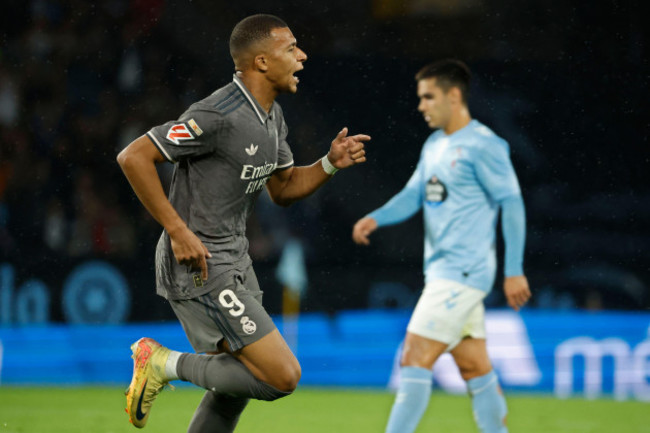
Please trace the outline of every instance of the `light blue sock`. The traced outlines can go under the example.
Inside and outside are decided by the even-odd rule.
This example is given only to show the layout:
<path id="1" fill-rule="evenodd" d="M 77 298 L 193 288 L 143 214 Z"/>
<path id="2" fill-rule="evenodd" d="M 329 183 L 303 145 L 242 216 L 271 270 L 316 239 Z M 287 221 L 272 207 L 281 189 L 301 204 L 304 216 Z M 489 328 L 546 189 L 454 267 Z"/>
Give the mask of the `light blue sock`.
<path id="1" fill-rule="evenodd" d="M 506 424 L 507 407 L 506 402 L 498 382 L 498 378 L 493 369 L 487 375 L 476 377 L 467 381 L 468 389 L 471 397 L 475 420 L 479 429 L 483 433 L 507 433 L 508 431 Z"/>
<path id="2" fill-rule="evenodd" d="M 420 420 L 428 404 L 431 395 L 432 381 L 433 374 L 431 370 L 418 367 L 402 367 L 400 370 L 400 380 L 396 397 L 385 432 L 388 433 L 410 433 L 414 431 Z"/>

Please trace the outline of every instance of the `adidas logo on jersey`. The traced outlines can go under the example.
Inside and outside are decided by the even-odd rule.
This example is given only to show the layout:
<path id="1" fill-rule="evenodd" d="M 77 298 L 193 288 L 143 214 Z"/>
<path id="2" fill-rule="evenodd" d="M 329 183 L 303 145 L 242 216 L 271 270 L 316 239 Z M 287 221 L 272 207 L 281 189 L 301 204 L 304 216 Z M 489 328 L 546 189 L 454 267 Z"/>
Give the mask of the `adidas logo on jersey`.
<path id="1" fill-rule="evenodd" d="M 255 155 L 258 149 L 258 145 L 254 145 L 252 142 L 250 146 L 251 147 L 245 148 L 246 153 L 250 156 L 251 156 Z"/>

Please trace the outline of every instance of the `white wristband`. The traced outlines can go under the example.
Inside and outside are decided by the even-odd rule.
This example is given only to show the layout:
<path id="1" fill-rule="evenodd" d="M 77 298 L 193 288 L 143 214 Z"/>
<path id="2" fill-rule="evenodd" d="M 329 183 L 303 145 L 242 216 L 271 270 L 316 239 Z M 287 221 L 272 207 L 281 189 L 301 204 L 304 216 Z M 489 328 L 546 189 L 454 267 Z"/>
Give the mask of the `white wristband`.
<path id="1" fill-rule="evenodd" d="M 325 172 L 329 175 L 334 175 L 338 170 L 337 168 L 332 165 L 327 156 L 326 154 L 321 160 L 322 167 Z"/>

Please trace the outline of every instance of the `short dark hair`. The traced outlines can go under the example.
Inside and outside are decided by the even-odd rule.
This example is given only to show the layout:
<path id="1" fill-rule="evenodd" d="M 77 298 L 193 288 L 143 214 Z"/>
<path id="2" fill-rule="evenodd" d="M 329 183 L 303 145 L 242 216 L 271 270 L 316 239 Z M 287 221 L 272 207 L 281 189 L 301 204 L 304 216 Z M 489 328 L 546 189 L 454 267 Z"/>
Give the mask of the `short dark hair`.
<path id="1" fill-rule="evenodd" d="M 245 18 L 235 25 L 231 34 L 229 45 L 231 55 L 234 59 L 254 44 L 270 37 L 271 29 L 289 27 L 283 20 L 273 15 L 265 14 L 257 14 Z"/>
<path id="2" fill-rule="evenodd" d="M 469 85 L 471 78 L 471 72 L 468 66 L 462 61 L 454 59 L 445 59 L 428 64 L 419 70 L 415 76 L 416 81 L 433 78 L 437 80 L 436 84 L 447 93 L 452 87 L 458 87 L 462 93 L 463 102 L 467 103 L 469 96 Z"/>

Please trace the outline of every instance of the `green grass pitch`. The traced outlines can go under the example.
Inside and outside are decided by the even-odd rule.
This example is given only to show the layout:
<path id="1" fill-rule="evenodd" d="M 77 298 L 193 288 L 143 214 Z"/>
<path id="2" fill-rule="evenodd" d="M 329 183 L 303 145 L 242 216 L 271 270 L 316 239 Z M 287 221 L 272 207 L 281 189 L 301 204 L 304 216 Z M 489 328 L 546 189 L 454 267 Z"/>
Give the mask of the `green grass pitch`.
<path id="1" fill-rule="evenodd" d="M 73 433 L 80 432 L 109 433 L 134 432 L 139 431 L 128 423 L 123 390 L 114 387 L 69 388 L 0 387 L 0 433 Z M 273 402 L 252 401 L 243 415 L 237 433 L 326 433 L 382 433 L 393 399 L 392 393 L 377 391 L 300 388 L 292 396 Z M 510 432 L 543 433 L 584 432 L 650 432 L 650 404 L 640 402 L 619 402 L 611 400 L 558 399 L 548 396 L 511 394 L 507 396 L 510 413 L 508 420 Z M 166 390 L 157 399 L 145 430 L 149 432 L 185 432 L 192 414 L 202 395 L 202 391 L 194 388 L 182 387 L 174 391 Z M 448 395 L 441 392 L 434 392 L 428 409 L 417 432 L 475 432 L 469 397 Z"/>

